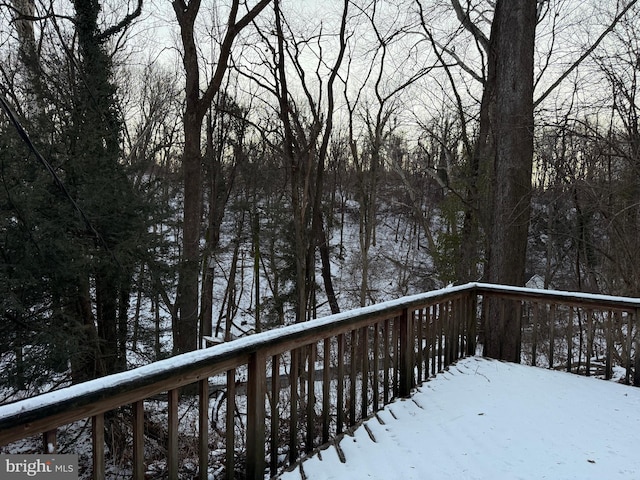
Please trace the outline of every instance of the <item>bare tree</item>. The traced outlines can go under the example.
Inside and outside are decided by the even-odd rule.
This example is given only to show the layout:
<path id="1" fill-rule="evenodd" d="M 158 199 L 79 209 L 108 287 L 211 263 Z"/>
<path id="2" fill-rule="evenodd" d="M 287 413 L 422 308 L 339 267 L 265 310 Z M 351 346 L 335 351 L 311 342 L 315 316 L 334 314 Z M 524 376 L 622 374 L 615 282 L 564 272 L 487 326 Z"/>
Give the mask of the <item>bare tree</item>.
<path id="1" fill-rule="evenodd" d="M 386 155 L 389 140 L 398 127 L 398 116 L 403 106 L 401 98 L 409 88 L 430 72 L 434 67 L 426 62 L 417 67 L 410 60 L 411 53 L 403 52 L 401 45 L 409 42 L 412 35 L 412 28 L 398 12 L 388 11 L 389 6 L 382 2 L 374 1 L 365 8 L 360 7 L 360 13 L 365 23 L 365 36 L 370 35 L 372 40 L 367 42 L 366 55 L 369 65 L 361 79 L 359 87 L 352 92 L 353 86 L 345 84 L 344 93 L 348 114 L 349 147 L 356 174 L 357 194 L 359 205 L 359 238 L 361 279 L 359 285 L 359 300 L 361 307 L 367 304 L 369 298 L 370 250 L 376 243 L 376 228 L 378 209 L 379 183 L 388 162 Z M 349 59 L 350 68 L 364 60 L 353 55 Z M 429 230 L 426 237 L 433 248 L 433 239 Z M 409 65 L 401 69 L 402 64 Z"/>
<path id="2" fill-rule="evenodd" d="M 279 121 L 277 131 L 269 133 L 262 127 L 263 136 L 282 159 L 288 183 L 291 216 L 293 260 L 294 264 L 295 316 L 297 322 L 306 320 L 311 314 L 315 288 L 315 255 L 319 251 L 321 262 L 321 273 L 331 312 L 338 313 L 339 307 L 332 280 L 329 247 L 323 215 L 325 172 L 334 120 L 335 101 L 334 86 L 339 74 L 346 47 L 348 11 L 349 3 L 345 1 L 341 13 L 336 49 L 326 47 L 334 32 L 325 33 L 321 24 L 319 34 L 308 37 L 295 31 L 278 1 L 274 3 L 274 25 L 261 30 L 262 49 L 257 55 L 269 54 L 270 58 L 262 58 L 263 71 L 240 72 L 266 92 L 277 102 L 275 108 Z"/>
<path id="3" fill-rule="evenodd" d="M 201 239 L 201 212 L 202 180 L 201 153 L 202 143 L 201 132 L 204 118 L 221 86 L 227 69 L 234 41 L 240 32 L 255 19 L 271 0 L 261 0 L 239 18 L 240 10 L 245 5 L 239 0 L 235 0 L 231 3 L 224 36 L 221 40 L 216 65 L 212 76 L 203 91 L 200 78 L 201 68 L 196 38 L 196 23 L 201 5 L 201 0 L 174 0 L 172 4 L 179 25 L 183 51 L 183 64 L 185 72 L 185 108 L 183 117 L 184 133 L 184 149 L 182 159 L 184 189 L 183 224 L 183 249 L 180 263 L 177 302 L 180 317 L 174 336 L 174 349 L 177 353 L 189 351 L 197 348 L 198 327 L 198 311 L 200 256 L 199 243 Z"/>

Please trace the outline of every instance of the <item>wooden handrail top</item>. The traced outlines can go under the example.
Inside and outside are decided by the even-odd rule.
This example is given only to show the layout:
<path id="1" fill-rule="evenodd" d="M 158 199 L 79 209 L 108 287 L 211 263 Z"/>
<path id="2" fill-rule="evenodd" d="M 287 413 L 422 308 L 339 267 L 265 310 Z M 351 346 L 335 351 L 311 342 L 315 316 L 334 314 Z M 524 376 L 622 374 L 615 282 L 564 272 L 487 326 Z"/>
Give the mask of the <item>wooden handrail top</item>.
<path id="1" fill-rule="evenodd" d="M 475 283 L 465 285 L 473 288 L 478 295 L 491 294 L 489 295 L 522 300 L 535 301 L 561 304 L 571 306 L 604 310 L 626 311 L 633 312 L 640 307 L 640 299 L 638 298 L 585 293 L 554 290 L 546 290 L 502 285 L 483 283 Z"/>

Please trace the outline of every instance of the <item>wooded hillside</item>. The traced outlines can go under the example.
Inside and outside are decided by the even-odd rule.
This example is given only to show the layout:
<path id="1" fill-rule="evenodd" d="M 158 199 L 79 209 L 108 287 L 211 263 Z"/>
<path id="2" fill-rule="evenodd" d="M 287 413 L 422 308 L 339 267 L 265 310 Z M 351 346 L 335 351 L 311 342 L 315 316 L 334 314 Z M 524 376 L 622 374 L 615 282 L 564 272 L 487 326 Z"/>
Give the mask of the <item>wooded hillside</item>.
<path id="1" fill-rule="evenodd" d="M 108 2 L 13 0 L 0 4 L 0 89 L 3 111 L 0 117 L 0 402 L 111 373 L 201 346 L 205 337 L 233 337 L 450 284 L 478 280 L 521 285 L 536 275 L 546 287 L 630 296 L 640 295 L 640 259 L 637 254 L 637 233 L 640 226 L 639 14 L 636 1 L 612 2 L 549 0 L 508 1 L 416 0 L 323 2 L 311 5 L 278 0 L 207 2 L 197 0 Z M 486 321 L 489 355 L 515 359 L 514 338 L 504 326 L 509 317 L 490 311 Z"/>

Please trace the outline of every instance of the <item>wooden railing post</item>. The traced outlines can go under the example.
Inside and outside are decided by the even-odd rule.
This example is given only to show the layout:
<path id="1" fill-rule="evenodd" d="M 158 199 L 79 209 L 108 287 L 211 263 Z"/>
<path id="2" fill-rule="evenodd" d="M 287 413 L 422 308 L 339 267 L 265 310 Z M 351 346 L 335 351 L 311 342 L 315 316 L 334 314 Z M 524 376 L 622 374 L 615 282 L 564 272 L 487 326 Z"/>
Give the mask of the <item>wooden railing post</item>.
<path id="1" fill-rule="evenodd" d="M 43 433 L 43 450 L 45 454 L 53 454 L 57 453 L 57 430 L 53 429 Z"/>
<path id="2" fill-rule="evenodd" d="M 314 429 L 316 421 L 315 414 L 315 364 L 317 347 L 314 342 L 307 347 L 307 352 L 308 356 L 307 361 L 307 393 L 306 430 L 305 453 L 308 453 L 313 450 L 314 435 Z"/>
<path id="3" fill-rule="evenodd" d="M 345 343 L 344 334 L 337 335 L 337 350 L 338 354 L 337 359 L 338 366 L 337 367 L 337 378 L 338 382 L 337 386 L 336 415 L 336 433 L 340 435 L 343 431 L 344 423 L 344 373 Z"/>
<path id="4" fill-rule="evenodd" d="M 104 434 L 104 430 L 105 426 L 103 413 L 100 413 L 92 417 L 92 439 L 93 461 L 93 480 L 101 480 L 105 478 L 104 444 L 105 439 Z"/>
<path id="5" fill-rule="evenodd" d="M 226 372 L 226 377 L 227 393 L 226 400 L 227 404 L 226 415 L 226 425 L 225 440 L 226 444 L 225 461 L 225 479 L 232 480 L 235 478 L 235 418 L 236 384 L 236 371 L 234 367 Z"/>
<path id="6" fill-rule="evenodd" d="M 478 293 L 474 290 L 469 293 L 469 306 L 468 319 L 469 323 L 468 332 L 467 355 L 472 356 L 476 354 L 477 344 L 477 327 L 479 319 L 477 313 Z"/>
<path id="7" fill-rule="evenodd" d="M 279 445 L 278 436 L 280 421 L 279 409 L 280 387 L 280 372 L 279 367 L 280 363 L 280 359 L 279 355 L 273 355 L 271 361 L 271 399 L 270 412 L 271 416 L 270 433 L 270 473 L 272 477 L 277 474 L 278 464 L 278 447 Z"/>
<path id="8" fill-rule="evenodd" d="M 567 335 L 567 364 L 566 368 L 568 373 L 572 373 L 573 359 L 573 317 L 574 309 L 570 306 L 568 312 Z"/>
<path id="9" fill-rule="evenodd" d="M 178 389 L 173 389 L 168 391 L 168 431 L 167 454 L 167 460 L 168 478 L 171 480 L 177 480 L 179 467 L 178 440 L 179 436 L 178 434 L 179 420 L 178 416 L 179 398 L 179 393 Z"/>
<path id="10" fill-rule="evenodd" d="M 634 336 L 635 341 L 634 344 L 634 368 L 633 385 L 637 387 L 640 386 L 640 325 L 640 308 L 636 308 L 634 312 L 634 321 L 636 328 L 636 332 Z"/>
<path id="11" fill-rule="evenodd" d="M 389 388 L 390 374 L 389 372 L 391 367 L 390 356 L 390 334 L 391 324 L 390 319 L 386 318 L 384 322 L 383 351 L 383 404 L 385 405 L 389 403 Z"/>
<path id="12" fill-rule="evenodd" d="M 368 396 L 368 391 L 369 387 L 368 383 L 369 371 L 369 358 L 368 354 L 369 350 L 369 342 L 368 327 L 362 327 L 360 337 L 361 335 L 361 357 L 360 361 L 362 362 L 361 372 L 361 417 L 363 420 L 367 417 L 368 411 L 368 405 L 369 401 Z"/>
<path id="13" fill-rule="evenodd" d="M 550 305 L 549 320 L 549 332 L 550 330 L 549 337 L 550 337 L 549 344 L 549 368 L 552 369 L 554 368 L 554 361 L 555 339 L 555 324 L 556 304 L 554 303 Z"/>
<path id="14" fill-rule="evenodd" d="M 594 336 L 593 325 L 594 315 L 593 310 L 589 309 L 586 311 L 587 319 L 587 341 L 586 360 L 585 375 L 590 377 L 591 373 L 591 359 L 593 355 L 593 348 Z"/>
<path id="15" fill-rule="evenodd" d="M 133 480 L 144 480 L 144 475 L 145 471 L 144 464 L 144 400 L 136 401 L 132 406 L 133 412 L 133 476 Z"/>
<path id="16" fill-rule="evenodd" d="M 613 339 L 613 335 L 614 315 L 616 315 L 613 311 L 609 311 L 607 315 L 606 326 L 605 324 L 606 332 L 606 342 L 605 365 L 605 380 L 610 380 L 612 375 L 612 359 Z"/>
<path id="17" fill-rule="evenodd" d="M 199 462 L 199 467 L 198 476 L 199 480 L 208 480 L 209 452 L 209 387 L 208 378 L 204 377 L 198 384 L 199 404 Z"/>
<path id="18" fill-rule="evenodd" d="M 350 368 L 349 399 L 349 426 L 351 427 L 355 425 L 357 421 L 356 416 L 357 367 L 357 360 L 358 330 L 352 330 L 350 334 L 350 353 L 349 357 L 350 361 Z"/>
<path id="19" fill-rule="evenodd" d="M 380 326 L 377 322 L 374 326 L 373 348 L 372 367 L 373 373 L 372 377 L 373 399 L 373 410 L 378 412 L 379 406 L 379 344 L 380 346 L 379 335 Z"/>
<path id="20" fill-rule="evenodd" d="M 537 366 L 537 337 L 538 333 L 539 313 L 539 303 L 535 302 L 531 304 L 532 312 L 532 345 L 531 352 L 532 358 L 531 362 L 532 366 Z"/>
<path id="21" fill-rule="evenodd" d="M 412 364 L 413 336 L 411 330 L 411 325 L 409 319 L 408 309 L 404 308 L 399 318 L 399 344 L 400 348 L 399 357 L 399 390 L 398 392 L 400 397 L 406 397 L 410 395 L 413 384 L 413 362 Z"/>
<path id="22" fill-rule="evenodd" d="M 331 401 L 330 395 L 331 371 L 331 343 L 329 338 L 325 338 L 323 344 L 323 370 L 322 393 L 322 442 L 323 444 L 328 442 L 330 437 L 330 429 L 331 417 L 330 413 Z"/>
<path id="23" fill-rule="evenodd" d="M 627 353 L 626 365 L 625 384 L 630 385 L 631 361 L 631 353 L 633 341 L 633 316 L 632 312 L 627 312 L 627 343 L 626 347 Z"/>
<path id="24" fill-rule="evenodd" d="M 265 406 L 266 384 L 266 360 L 263 352 L 258 351 L 250 355 L 248 367 L 247 400 L 247 436 L 246 455 L 247 461 L 246 478 L 251 479 L 263 479 L 265 470 Z"/>

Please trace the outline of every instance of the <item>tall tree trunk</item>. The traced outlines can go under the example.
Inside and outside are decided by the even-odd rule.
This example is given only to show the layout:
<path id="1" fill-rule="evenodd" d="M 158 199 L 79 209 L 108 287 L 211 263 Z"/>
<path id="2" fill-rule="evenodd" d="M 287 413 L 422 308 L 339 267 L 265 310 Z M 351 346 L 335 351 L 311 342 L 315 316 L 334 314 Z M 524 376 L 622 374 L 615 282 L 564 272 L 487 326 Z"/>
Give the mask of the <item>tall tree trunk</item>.
<path id="1" fill-rule="evenodd" d="M 531 179 L 533 156 L 533 59 L 536 19 L 536 0 L 523 0 L 516 2 L 508 0 L 497 0 L 491 33 L 489 63 L 489 81 L 496 82 L 486 88 L 493 88 L 493 108 L 489 113 L 495 152 L 490 183 L 492 187 L 488 245 L 487 280 L 494 283 L 522 285 L 524 281 L 530 207 Z M 520 310 L 511 302 L 507 308 L 501 308 L 497 302 L 489 302 L 485 328 L 485 356 L 520 362 Z"/>
<path id="2" fill-rule="evenodd" d="M 176 304 L 179 315 L 173 334 L 174 340 L 174 353 L 183 353 L 197 348 L 198 294 L 200 222 L 201 218 L 200 209 L 202 191 L 201 180 L 201 132 L 205 109 L 200 105 L 200 78 L 197 51 L 194 33 L 194 26 L 201 2 L 195 1 L 186 6 L 183 2 L 174 2 L 173 5 L 180 27 L 183 49 L 183 64 L 186 78 L 185 89 L 185 109 L 183 118 L 184 140 L 184 148 L 182 158 L 183 198 L 183 224 L 182 253 L 179 266 L 179 277 Z"/>
<path id="3" fill-rule="evenodd" d="M 199 269 L 200 250 L 199 250 L 201 214 L 201 197 L 202 193 L 201 178 L 201 158 L 200 145 L 201 137 L 200 132 L 202 119 L 190 111 L 190 103 L 188 98 L 184 121 L 185 143 L 182 161 L 183 186 L 184 190 L 183 217 L 183 247 L 179 270 L 178 292 L 176 301 L 179 309 L 179 320 L 177 324 L 177 330 L 174 334 L 174 353 L 183 353 L 197 348 Z"/>
<path id="4" fill-rule="evenodd" d="M 118 309 L 127 307 L 119 301 L 124 282 L 128 286 L 131 273 L 129 267 L 116 260 L 114 251 L 139 224 L 135 218 L 136 213 L 129 212 L 126 207 L 135 208 L 133 190 L 120 164 L 121 153 L 120 140 L 122 121 L 117 106 L 116 98 L 117 90 L 111 79 L 113 68 L 111 58 L 107 53 L 104 46 L 109 37 L 131 22 L 137 14 L 127 15 L 120 28 L 112 27 L 102 32 L 98 26 L 98 19 L 101 8 L 100 2 L 86 2 L 75 0 L 74 4 L 76 29 L 80 56 L 80 77 L 78 81 L 78 96 L 74 110 L 77 141 L 73 158 L 79 198 L 94 220 L 93 232 L 98 249 L 90 253 L 96 289 L 96 319 L 100 341 L 100 374 L 107 374 L 119 371 L 123 368 L 124 356 L 119 345 L 126 342 L 127 327 L 126 322 L 119 321 Z"/>
<path id="5" fill-rule="evenodd" d="M 212 77 L 201 95 L 199 61 L 195 35 L 195 25 L 201 4 L 201 0 L 192 0 L 187 3 L 183 0 L 174 0 L 172 4 L 180 29 L 183 51 L 183 63 L 186 78 L 185 87 L 186 102 L 183 120 L 184 133 L 183 168 L 184 203 L 183 208 L 183 248 L 179 271 L 178 293 L 176 302 L 179 310 L 179 319 L 174 330 L 174 353 L 180 353 L 196 349 L 198 336 L 199 252 L 202 186 L 201 149 L 201 133 L 204 117 L 212 102 L 219 91 L 226 72 L 233 42 L 240 31 L 253 21 L 256 17 L 268 4 L 271 0 L 261 0 L 239 19 L 236 18 L 240 7 L 240 0 L 232 0 L 225 34 L 220 43 L 220 51 Z"/>

